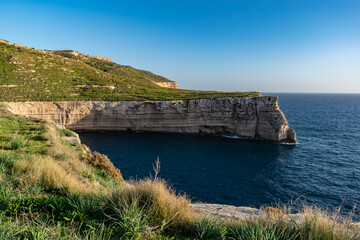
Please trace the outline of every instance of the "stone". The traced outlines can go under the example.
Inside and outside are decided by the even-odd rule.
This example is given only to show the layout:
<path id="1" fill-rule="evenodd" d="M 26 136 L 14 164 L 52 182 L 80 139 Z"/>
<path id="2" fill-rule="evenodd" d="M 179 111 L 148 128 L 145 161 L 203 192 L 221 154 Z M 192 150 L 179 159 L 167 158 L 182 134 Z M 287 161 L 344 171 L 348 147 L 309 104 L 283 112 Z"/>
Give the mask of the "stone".
<path id="1" fill-rule="evenodd" d="M 177 82 L 173 81 L 163 82 L 157 82 L 153 81 L 153 83 L 155 83 L 157 85 L 165 88 L 178 89 L 178 87 Z"/>
<path id="2" fill-rule="evenodd" d="M 216 135 L 234 136 L 252 139 L 259 139 L 277 142 L 296 143 L 296 135 L 293 129 L 289 127 L 288 122 L 277 104 L 277 97 L 238 97 L 236 98 L 225 98 L 167 101 L 118 101 L 114 102 L 106 101 L 63 101 L 41 102 L 7 102 L 8 108 L 13 113 L 47 120 L 53 123 L 61 125 L 71 130 L 105 130 L 161 132 Z"/>
<path id="3" fill-rule="evenodd" d="M 229 220 L 244 220 L 252 218 L 260 215 L 260 210 L 255 208 L 247 207 L 238 207 L 230 205 L 214 204 L 190 204 L 191 207 L 200 213 L 210 217 L 213 217 L 218 219 Z"/>

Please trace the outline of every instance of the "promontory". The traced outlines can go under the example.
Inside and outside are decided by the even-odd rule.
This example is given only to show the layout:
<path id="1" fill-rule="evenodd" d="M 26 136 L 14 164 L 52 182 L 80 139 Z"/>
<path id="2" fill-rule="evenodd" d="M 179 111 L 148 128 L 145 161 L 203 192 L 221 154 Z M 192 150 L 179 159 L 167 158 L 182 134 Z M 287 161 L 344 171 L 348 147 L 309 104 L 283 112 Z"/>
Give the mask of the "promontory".
<path id="1" fill-rule="evenodd" d="M 231 92 L 199 91 L 178 89 L 177 83 L 150 72 L 123 65 L 116 64 L 111 59 L 89 55 L 70 50 L 55 51 L 39 50 L 11 43 L 0 39 L 0 99 L 12 113 L 49 120 L 72 130 L 126 130 L 139 131 L 223 135 L 290 143 L 296 142 L 296 135 L 293 129 L 289 127 L 288 122 L 277 104 L 277 97 L 271 96 L 264 96 L 256 92 Z"/>

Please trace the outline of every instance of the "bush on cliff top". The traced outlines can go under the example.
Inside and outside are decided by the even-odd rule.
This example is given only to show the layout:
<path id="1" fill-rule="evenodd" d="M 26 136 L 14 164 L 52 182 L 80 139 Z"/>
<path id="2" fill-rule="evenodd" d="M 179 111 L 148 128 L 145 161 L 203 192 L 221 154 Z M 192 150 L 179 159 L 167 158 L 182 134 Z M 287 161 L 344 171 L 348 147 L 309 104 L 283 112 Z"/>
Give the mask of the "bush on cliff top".
<path id="1" fill-rule="evenodd" d="M 114 179 L 123 180 L 122 176 L 119 169 L 117 169 L 106 155 L 95 152 L 93 153 L 89 152 L 79 158 L 83 161 L 84 161 L 94 167 L 101 170 L 104 170 L 110 174 Z"/>

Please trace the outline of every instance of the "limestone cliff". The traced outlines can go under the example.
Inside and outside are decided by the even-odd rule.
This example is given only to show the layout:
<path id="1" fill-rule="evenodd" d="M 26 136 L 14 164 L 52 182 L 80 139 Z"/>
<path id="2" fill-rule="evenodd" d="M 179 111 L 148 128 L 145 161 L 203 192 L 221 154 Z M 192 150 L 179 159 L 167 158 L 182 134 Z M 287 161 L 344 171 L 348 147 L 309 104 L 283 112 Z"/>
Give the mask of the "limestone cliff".
<path id="1" fill-rule="evenodd" d="M 177 82 L 173 81 L 169 82 L 171 81 L 167 82 L 157 82 L 153 81 L 153 83 L 155 83 L 157 85 L 165 88 L 178 89 L 178 87 Z"/>
<path id="2" fill-rule="evenodd" d="M 239 97 L 237 98 L 225 98 L 171 101 L 120 101 L 116 102 L 84 101 L 26 102 L 7 102 L 9 109 L 14 113 L 48 120 L 56 124 L 62 125 L 72 130 L 122 130 L 185 133 L 238 136 L 248 138 L 255 138 L 279 142 L 296 142 L 296 135 L 293 129 L 288 126 L 288 122 L 277 104 L 277 97 Z"/>

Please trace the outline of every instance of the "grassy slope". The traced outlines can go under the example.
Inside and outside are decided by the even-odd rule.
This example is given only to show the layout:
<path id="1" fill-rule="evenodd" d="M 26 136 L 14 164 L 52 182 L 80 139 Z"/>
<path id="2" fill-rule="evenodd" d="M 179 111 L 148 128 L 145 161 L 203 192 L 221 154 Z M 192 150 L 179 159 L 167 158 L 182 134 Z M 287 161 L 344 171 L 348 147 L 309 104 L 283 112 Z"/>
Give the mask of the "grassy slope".
<path id="1" fill-rule="evenodd" d="M 100 239 L 104 238 L 119 239 L 119 236 L 145 234 L 151 230 L 154 237 L 159 229 L 145 228 L 145 224 L 151 223 L 151 227 L 159 226 L 163 228 L 170 221 L 180 229 L 185 229 L 183 225 L 190 220 L 190 210 L 188 206 L 189 201 L 185 198 L 174 194 L 162 182 L 145 180 L 130 184 L 123 181 L 121 175 L 117 174 L 111 162 L 103 155 L 90 153 L 86 147 L 78 144 L 71 144 L 66 137 L 73 135 L 70 131 L 58 128 L 41 120 L 19 117 L 4 110 L 0 110 L 0 239 Z M 146 208 L 139 209 L 139 205 L 146 206 Z"/>
<path id="2" fill-rule="evenodd" d="M 63 100 L 99 100 L 114 101 L 137 100 L 171 100 L 225 97 L 248 96 L 258 96 L 260 93 L 250 92 L 230 92 L 198 91 L 162 88 L 152 82 L 165 82 L 170 80 L 147 71 L 140 70 L 127 66 L 120 65 L 109 61 L 100 59 L 83 54 L 77 57 L 68 51 L 43 51 L 15 45 L 0 39 L 0 101 L 40 101 Z M 109 87 L 116 87 L 115 91 Z"/>
<path id="3" fill-rule="evenodd" d="M 357 239 L 356 230 L 349 220 L 341 220 L 336 213 L 332 215 L 312 207 L 305 207 L 301 212 L 304 217 L 303 222 L 295 222 L 284 215 L 289 209 L 266 208 L 259 218 L 253 220 L 224 222 L 201 216 L 188 207 L 190 202 L 186 197 L 177 195 L 161 180 L 157 178 L 126 182 L 122 180 L 120 173 L 105 156 L 91 153 L 86 147 L 78 144 L 71 144 L 67 137 L 74 135 L 71 131 L 60 129 L 43 121 L 14 115 L 0 108 L 0 239 L 264 239 Z"/>

